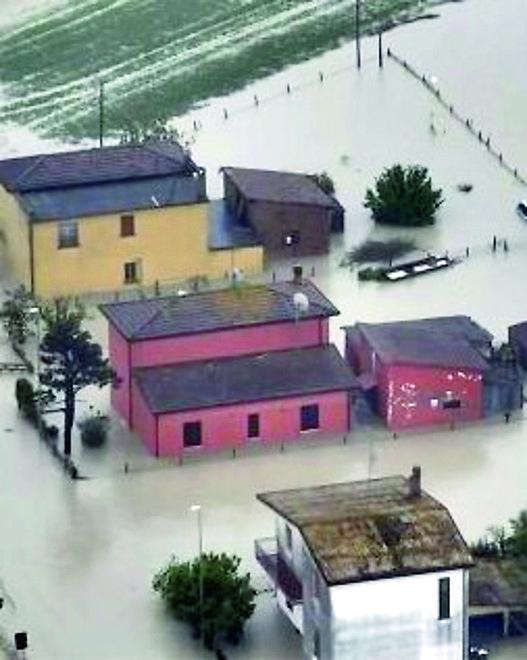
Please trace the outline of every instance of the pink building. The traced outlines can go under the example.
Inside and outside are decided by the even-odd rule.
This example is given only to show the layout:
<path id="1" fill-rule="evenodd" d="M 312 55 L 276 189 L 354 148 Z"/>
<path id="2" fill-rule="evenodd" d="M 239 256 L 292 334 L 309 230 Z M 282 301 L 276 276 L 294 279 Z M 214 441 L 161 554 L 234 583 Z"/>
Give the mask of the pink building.
<path id="1" fill-rule="evenodd" d="M 391 430 L 398 431 L 408 428 L 481 419 L 485 412 L 485 395 L 492 396 L 502 384 L 494 382 L 498 374 L 490 361 L 492 335 L 465 315 L 375 324 L 358 323 L 354 326 L 346 328 L 346 359 L 353 369 L 366 395 Z"/>
<path id="2" fill-rule="evenodd" d="M 351 371 L 334 347 L 328 344 L 328 320 L 339 312 L 313 284 L 298 274 L 293 281 L 269 285 L 245 286 L 188 295 L 111 304 L 101 308 L 110 322 L 109 339 L 110 360 L 120 380 L 119 386 L 112 390 L 112 406 L 141 437 L 151 453 L 159 456 L 180 455 L 185 452 L 237 447 L 248 441 L 270 442 L 295 440 L 303 434 L 346 433 L 351 427 L 350 391 L 354 383 Z"/>

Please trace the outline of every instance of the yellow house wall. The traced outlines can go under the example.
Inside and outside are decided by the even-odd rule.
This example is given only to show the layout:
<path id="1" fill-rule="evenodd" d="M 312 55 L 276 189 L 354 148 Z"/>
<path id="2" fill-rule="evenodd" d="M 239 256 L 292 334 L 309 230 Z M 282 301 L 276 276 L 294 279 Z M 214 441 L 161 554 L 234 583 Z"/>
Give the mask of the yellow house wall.
<path id="1" fill-rule="evenodd" d="M 68 296 L 91 292 L 113 291 L 124 287 L 124 263 L 138 259 L 142 262 L 142 286 L 153 286 L 157 280 L 161 283 L 182 280 L 198 275 L 205 275 L 212 279 L 223 276 L 225 270 L 230 268 L 230 251 L 212 252 L 207 249 L 208 221 L 208 204 L 204 203 L 178 207 L 161 208 L 135 211 L 135 236 L 120 237 L 120 214 L 78 218 L 79 247 L 58 249 L 58 222 L 43 222 L 34 224 L 35 262 L 35 290 L 43 297 Z M 262 264 L 261 248 L 242 249 L 239 256 L 235 250 L 235 265 L 249 272 L 260 272 Z"/>
<path id="2" fill-rule="evenodd" d="M 263 247 L 259 246 L 242 248 L 217 250 L 209 252 L 209 266 L 211 275 L 211 279 L 219 279 L 225 276 L 226 273 L 231 271 L 235 268 L 242 270 L 245 275 L 255 275 L 262 272 L 264 259 L 263 252 Z"/>
<path id="3" fill-rule="evenodd" d="M 31 285 L 30 262 L 29 223 L 23 210 L 14 196 L 0 186 L 0 237 L 1 257 L 8 273 L 13 280 L 23 284 L 30 290 Z"/>

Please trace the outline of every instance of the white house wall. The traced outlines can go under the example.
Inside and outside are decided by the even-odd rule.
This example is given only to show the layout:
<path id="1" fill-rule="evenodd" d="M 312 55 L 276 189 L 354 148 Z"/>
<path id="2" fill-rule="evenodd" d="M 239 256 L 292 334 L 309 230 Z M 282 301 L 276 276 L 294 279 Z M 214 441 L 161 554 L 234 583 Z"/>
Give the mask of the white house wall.
<path id="1" fill-rule="evenodd" d="M 332 631 L 332 654 L 322 657 L 334 660 L 444 660 L 462 660 L 464 656 L 464 634 L 466 623 L 463 612 L 465 583 L 464 570 L 457 570 L 363 582 L 331 587 L 330 592 Z M 439 598 L 439 578 L 450 577 L 450 619 L 438 620 Z"/>

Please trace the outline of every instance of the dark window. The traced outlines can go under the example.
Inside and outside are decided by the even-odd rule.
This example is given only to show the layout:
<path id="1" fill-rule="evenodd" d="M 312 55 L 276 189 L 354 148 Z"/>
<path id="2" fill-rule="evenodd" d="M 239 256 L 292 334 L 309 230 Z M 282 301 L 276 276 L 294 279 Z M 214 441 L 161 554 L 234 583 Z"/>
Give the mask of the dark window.
<path id="1" fill-rule="evenodd" d="M 450 619 L 450 578 L 439 578 L 439 619 Z"/>
<path id="2" fill-rule="evenodd" d="M 248 422 L 247 433 L 249 438 L 260 438 L 260 431 L 259 414 L 250 414 L 248 417 Z"/>
<path id="3" fill-rule="evenodd" d="M 135 236 L 135 220 L 134 215 L 130 214 L 121 216 L 121 237 Z"/>
<path id="4" fill-rule="evenodd" d="M 300 232 L 297 230 L 293 230 L 283 235 L 283 239 L 284 245 L 288 246 L 292 246 L 296 245 L 300 243 Z"/>
<path id="5" fill-rule="evenodd" d="M 301 431 L 311 430 L 319 428 L 319 406 L 316 404 L 301 406 L 300 417 L 300 427 Z"/>
<path id="6" fill-rule="evenodd" d="M 317 628 L 314 632 L 313 647 L 313 653 L 314 657 L 318 659 L 319 658 L 321 657 L 321 643 L 320 634 Z"/>
<path id="7" fill-rule="evenodd" d="M 290 551 L 291 549 L 292 551 L 292 533 L 291 529 L 288 524 L 287 526 L 286 524 L 285 531 L 286 541 L 286 545 Z"/>
<path id="8" fill-rule="evenodd" d="M 136 260 L 137 261 L 127 262 L 124 265 L 124 283 L 129 284 L 138 283 L 140 280 L 140 262 Z"/>
<path id="9" fill-rule="evenodd" d="M 64 222 L 60 222 L 58 226 L 58 249 L 76 247 L 79 245 L 78 234 L 78 225 L 76 221 L 71 220 Z"/>
<path id="10" fill-rule="evenodd" d="M 443 409 L 460 409 L 461 407 L 461 401 L 458 399 L 453 399 L 449 400 L 444 400 L 442 404 Z"/>
<path id="11" fill-rule="evenodd" d="M 183 443 L 184 447 L 194 447 L 201 446 L 202 442 L 201 422 L 198 421 L 194 422 L 190 422 L 184 423 L 183 432 Z"/>

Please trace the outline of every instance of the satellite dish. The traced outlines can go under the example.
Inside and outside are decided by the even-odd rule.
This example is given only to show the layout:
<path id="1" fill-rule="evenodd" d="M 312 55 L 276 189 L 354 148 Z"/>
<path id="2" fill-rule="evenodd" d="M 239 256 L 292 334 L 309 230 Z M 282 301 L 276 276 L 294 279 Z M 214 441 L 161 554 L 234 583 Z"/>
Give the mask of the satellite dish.
<path id="1" fill-rule="evenodd" d="M 232 269 L 231 277 L 233 282 L 237 283 L 242 281 L 244 276 L 243 275 L 243 271 L 239 268 L 236 267 Z"/>
<path id="2" fill-rule="evenodd" d="M 296 313 L 304 313 L 308 311 L 310 305 L 309 300 L 305 293 L 300 292 L 296 292 L 293 296 L 293 304 L 295 308 Z"/>
<path id="3" fill-rule="evenodd" d="M 184 297 L 188 295 L 188 292 L 184 289 L 178 289 L 176 293 L 177 296 L 180 297 Z"/>

